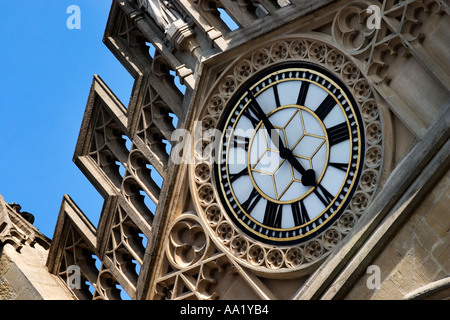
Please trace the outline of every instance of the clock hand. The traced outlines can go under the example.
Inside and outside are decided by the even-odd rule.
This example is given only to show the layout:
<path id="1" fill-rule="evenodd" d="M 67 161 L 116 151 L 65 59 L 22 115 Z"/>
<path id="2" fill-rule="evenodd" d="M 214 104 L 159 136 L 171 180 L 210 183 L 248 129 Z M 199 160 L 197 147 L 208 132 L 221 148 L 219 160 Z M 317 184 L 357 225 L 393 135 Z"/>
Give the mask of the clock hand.
<path id="1" fill-rule="evenodd" d="M 250 90 L 248 90 L 249 97 L 251 98 L 250 106 L 252 111 L 262 120 L 266 129 L 268 130 L 270 138 L 279 149 L 281 158 L 287 160 L 302 176 L 302 184 L 305 186 L 315 186 L 316 183 L 315 178 L 315 172 L 313 169 L 305 170 L 296 157 L 295 157 L 290 149 L 285 147 L 283 142 L 278 132 L 270 121 Z"/>
<path id="2" fill-rule="evenodd" d="M 302 174 L 302 184 L 305 186 L 314 186 L 316 185 L 315 172 L 313 169 L 305 170 L 301 165 L 298 160 L 293 154 L 291 150 L 287 149 L 289 152 L 287 159 L 292 166 L 299 172 Z M 282 157 L 283 159 L 283 154 Z"/>
<path id="3" fill-rule="evenodd" d="M 250 106 L 252 111 L 255 113 L 258 118 L 262 120 L 264 125 L 268 132 L 271 139 L 275 145 L 279 147 L 280 151 L 282 149 L 286 149 L 282 140 L 278 133 L 278 132 L 274 127 L 259 104 L 250 90 L 249 89 L 248 93 L 251 100 Z"/>
<path id="4" fill-rule="evenodd" d="M 279 146 L 280 153 L 280 157 L 287 160 L 302 176 L 302 184 L 305 186 L 316 186 L 315 172 L 313 169 L 305 170 L 296 157 L 295 157 L 290 149 L 285 147 L 282 143 L 281 138 L 276 132 L 271 130 L 271 131 L 276 133 L 280 140 L 280 148 Z"/>

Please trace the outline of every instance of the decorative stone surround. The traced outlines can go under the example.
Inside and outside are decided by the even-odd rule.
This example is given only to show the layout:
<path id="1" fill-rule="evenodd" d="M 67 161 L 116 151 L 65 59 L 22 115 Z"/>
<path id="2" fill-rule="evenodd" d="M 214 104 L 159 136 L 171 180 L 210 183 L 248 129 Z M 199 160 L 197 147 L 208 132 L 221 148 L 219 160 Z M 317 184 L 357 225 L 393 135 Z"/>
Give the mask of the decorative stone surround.
<path id="1" fill-rule="evenodd" d="M 325 232 L 306 242 L 293 247 L 277 248 L 256 241 L 234 227 L 218 200 L 218 196 L 212 176 L 211 154 L 206 152 L 209 141 L 202 141 L 201 155 L 194 150 L 191 183 L 198 210 L 208 233 L 216 244 L 240 263 L 260 273 L 267 275 L 273 273 L 299 271 L 307 268 L 326 257 L 345 237 L 352 229 L 369 204 L 376 189 L 382 164 L 383 146 L 383 130 L 379 109 L 371 88 L 361 71 L 345 54 L 325 42 L 314 40 L 306 36 L 291 36 L 287 39 L 268 42 L 241 56 L 224 72 L 211 91 L 197 120 L 202 122 L 202 132 L 215 128 L 227 103 L 242 84 L 257 72 L 275 64 L 286 61 L 308 61 L 324 67 L 342 79 L 348 87 L 356 100 L 364 121 L 365 132 L 367 139 L 365 162 L 360 182 L 354 197 L 341 217 Z"/>

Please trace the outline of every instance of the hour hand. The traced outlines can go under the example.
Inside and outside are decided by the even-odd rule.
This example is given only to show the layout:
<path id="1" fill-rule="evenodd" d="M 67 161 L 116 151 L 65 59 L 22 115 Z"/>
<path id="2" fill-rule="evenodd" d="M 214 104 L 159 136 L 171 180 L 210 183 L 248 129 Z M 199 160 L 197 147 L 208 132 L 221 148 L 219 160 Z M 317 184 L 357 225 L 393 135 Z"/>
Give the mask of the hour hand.
<path id="1" fill-rule="evenodd" d="M 280 152 L 280 157 L 287 160 L 302 176 L 302 184 L 305 186 L 315 186 L 316 182 L 315 177 L 315 172 L 313 169 L 305 170 L 296 157 L 295 157 L 290 149 L 285 147 L 281 138 L 277 131 L 267 119 L 269 126 L 265 124 L 266 128 L 269 132 L 269 136 L 276 146 L 277 145 Z"/>
<path id="2" fill-rule="evenodd" d="M 290 153 L 289 154 L 287 159 L 292 166 L 299 172 L 302 174 L 302 184 L 305 186 L 314 186 L 316 185 L 315 172 L 313 169 L 305 170 L 301 165 L 297 158 L 293 155 L 291 151 L 288 149 Z"/>
<path id="3" fill-rule="evenodd" d="M 249 95 L 253 102 L 250 105 L 252 110 L 263 122 L 265 127 L 268 132 L 270 138 L 273 142 L 279 149 L 281 158 L 287 160 L 302 176 L 302 184 L 305 186 L 315 186 L 316 183 L 315 178 L 315 172 L 313 169 L 305 170 L 296 157 L 295 157 L 290 149 L 285 147 L 282 139 L 275 128 L 266 115 L 256 100 L 251 91 L 249 91 Z"/>

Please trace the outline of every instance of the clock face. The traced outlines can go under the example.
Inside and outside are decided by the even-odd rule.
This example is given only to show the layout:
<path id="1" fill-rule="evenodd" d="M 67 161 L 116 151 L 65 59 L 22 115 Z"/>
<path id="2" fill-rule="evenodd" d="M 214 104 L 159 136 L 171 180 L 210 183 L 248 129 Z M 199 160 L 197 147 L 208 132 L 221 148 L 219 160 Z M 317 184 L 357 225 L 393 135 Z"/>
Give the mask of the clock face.
<path id="1" fill-rule="evenodd" d="M 229 216 L 238 227 L 253 238 L 266 243 L 283 245 L 302 242 L 322 232 L 342 214 L 351 198 L 358 183 L 364 155 L 364 130 L 359 112 L 355 102 L 345 85 L 327 71 L 316 65 L 305 63 L 285 63 L 271 68 L 253 78 L 234 95 L 218 127 L 222 134 L 215 169 L 215 179 L 222 203 Z"/>

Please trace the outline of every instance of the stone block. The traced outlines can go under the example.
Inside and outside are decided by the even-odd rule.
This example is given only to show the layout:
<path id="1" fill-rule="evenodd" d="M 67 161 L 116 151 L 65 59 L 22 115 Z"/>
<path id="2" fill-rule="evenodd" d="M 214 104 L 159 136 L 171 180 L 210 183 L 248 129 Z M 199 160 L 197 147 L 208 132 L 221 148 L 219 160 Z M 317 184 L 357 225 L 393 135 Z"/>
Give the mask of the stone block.
<path id="1" fill-rule="evenodd" d="M 5 278 L 0 278 L 0 300 L 11 300 L 15 298 L 16 296 L 16 294 L 14 290 Z"/>

